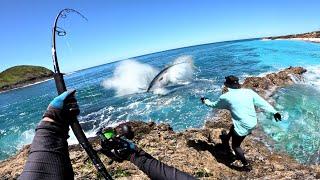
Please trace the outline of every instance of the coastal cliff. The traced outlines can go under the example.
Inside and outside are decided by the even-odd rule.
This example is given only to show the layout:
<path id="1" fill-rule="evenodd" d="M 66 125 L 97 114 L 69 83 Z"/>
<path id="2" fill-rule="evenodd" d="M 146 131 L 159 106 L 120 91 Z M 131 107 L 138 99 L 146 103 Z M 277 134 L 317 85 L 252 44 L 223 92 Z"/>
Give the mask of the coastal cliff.
<path id="1" fill-rule="evenodd" d="M 315 31 L 311 32 L 298 34 L 287 35 L 281 36 L 268 37 L 262 39 L 277 40 L 285 39 L 294 40 L 301 40 L 305 41 L 316 42 L 320 43 L 320 31 Z"/>
<path id="2" fill-rule="evenodd" d="M 46 68 L 38 66 L 23 65 L 19 66 L 12 67 L 0 73 L 0 92 L 3 91 L 7 91 L 12 89 L 19 88 L 25 86 L 51 78 L 52 78 L 53 74 L 54 73 L 50 70 Z"/>
<path id="3" fill-rule="evenodd" d="M 151 122 L 147 123 L 138 121 L 126 122 L 131 125 L 135 133 L 134 142 L 141 148 L 156 158 L 169 165 L 173 166 L 194 176 L 201 179 L 304 179 L 315 179 L 320 178 L 320 165 L 308 166 L 300 164 L 291 157 L 284 153 L 277 152 L 273 152 L 271 148 L 273 141 L 263 133 L 260 127 L 245 139 L 242 146 L 248 158 L 252 163 L 253 169 L 250 173 L 242 172 L 239 164 L 229 165 L 233 161 L 234 155 L 227 152 L 221 142 L 220 135 L 222 130 L 228 130 L 231 125 L 231 120 L 230 113 L 225 110 L 219 110 L 214 112 L 212 117 L 205 122 L 203 128 L 194 129 L 190 129 L 180 132 L 174 132 L 169 124 L 156 124 Z M 303 74 L 306 70 L 300 67 L 290 67 L 279 72 L 269 74 L 263 77 L 247 77 L 241 87 L 251 88 L 270 101 L 272 95 L 278 88 L 295 84 L 293 78 L 298 80 L 303 78 Z M 73 165 L 76 179 L 101 179 L 97 173 L 84 150 L 78 145 L 70 145 L 69 149 L 71 161 Z M 0 163 L 0 176 L 4 179 L 15 179 L 21 173 L 31 145 L 27 145 L 14 156 Z M 129 162 L 115 163 L 111 165 L 107 165 L 109 160 L 106 156 L 101 154 L 100 157 L 113 177 L 117 179 L 149 179 L 146 175 Z M 95 148 L 99 147 L 98 138 L 89 138 Z"/>

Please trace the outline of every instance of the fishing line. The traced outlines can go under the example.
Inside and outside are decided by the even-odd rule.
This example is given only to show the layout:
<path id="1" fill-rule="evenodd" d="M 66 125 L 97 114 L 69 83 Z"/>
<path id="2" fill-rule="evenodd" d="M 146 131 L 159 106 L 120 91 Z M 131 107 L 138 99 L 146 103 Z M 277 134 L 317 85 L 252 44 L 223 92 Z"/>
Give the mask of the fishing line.
<path id="1" fill-rule="evenodd" d="M 95 88 L 89 85 L 90 79 L 87 79 L 89 78 L 84 75 L 86 74 L 81 73 L 81 75 L 79 77 L 83 83 L 83 85 L 80 90 L 84 95 L 84 97 L 82 98 L 85 102 L 86 100 L 90 103 L 86 104 L 87 105 L 93 107 L 100 103 L 99 102 L 97 94 L 98 93 L 99 96 L 102 93 L 100 92 L 99 92 L 95 93 L 94 89 Z M 72 31 L 69 31 L 72 29 L 70 25 L 70 20 L 68 19 L 67 21 L 63 21 L 63 26 L 64 24 L 65 29 L 68 29 L 68 36 L 64 36 L 66 45 L 69 53 L 69 56 L 72 57 L 74 53 L 74 50 L 71 45 L 72 43 L 71 36 L 72 38 Z M 98 119 L 98 117 L 94 117 L 94 119 L 91 119 L 87 121 L 82 121 L 86 119 L 84 119 L 85 116 L 94 112 L 87 112 L 84 116 L 84 117 L 80 117 L 80 123 L 82 124 L 86 123 L 90 123 L 91 126 L 92 124 L 92 129 L 86 130 L 89 131 L 95 131 L 99 128 L 100 124 L 106 119 Z M 97 128 L 96 122 L 100 120 L 101 122 L 100 121 Z"/>
<path id="2" fill-rule="evenodd" d="M 70 108 L 69 111 L 73 115 L 69 117 L 72 119 L 69 123 L 70 126 L 80 144 L 90 158 L 96 169 L 99 173 L 102 176 L 106 179 L 112 179 L 111 175 L 108 173 L 103 163 L 99 157 L 96 151 L 95 151 L 85 135 L 83 130 L 79 123 L 78 118 L 80 111 L 75 109 Z M 52 57 L 54 68 L 54 76 L 56 87 L 58 94 L 61 94 L 67 90 L 64 78 L 62 73 L 60 72 L 56 50 L 56 34 L 60 35 L 59 34 L 57 30 L 57 24 L 60 17 L 62 18 L 66 18 L 66 15 L 70 12 L 74 12 L 86 19 L 84 16 L 77 11 L 73 9 L 68 9 L 68 8 L 60 11 L 58 15 L 56 16 L 52 30 Z"/>
<path id="3" fill-rule="evenodd" d="M 69 39 L 72 34 L 72 32 L 70 35 L 70 28 L 71 30 L 70 25 L 70 21 L 69 19 L 65 19 L 63 22 L 63 27 L 65 27 L 65 29 L 68 29 L 68 36 L 65 36 L 66 34 L 65 32 L 65 35 L 64 35 L 65 41 L 64 41 L 66 44 L 68 48 L 67 48 L 69 53 L 72 54 L 72 52 L 73 52 L 69 42 Z M 65 22 L 68 21 L 67 23 Z"/>

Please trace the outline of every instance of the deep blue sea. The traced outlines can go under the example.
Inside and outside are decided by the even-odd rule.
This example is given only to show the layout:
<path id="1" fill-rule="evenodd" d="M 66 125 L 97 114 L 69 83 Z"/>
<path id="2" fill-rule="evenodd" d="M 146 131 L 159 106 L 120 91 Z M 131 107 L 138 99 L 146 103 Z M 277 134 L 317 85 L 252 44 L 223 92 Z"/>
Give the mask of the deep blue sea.
<path id="1" fill-rule="evenodd" d="M 305 76 L 305 80 L 296 85 L 280 89 L 274 96 L 276 107 L 283 115 L 283 121 L 277 123 L 264 113 L 259 114 L 259 122 L 266 134 L 275 140 L 274 150 L 287 152 L 301 162 L 319 164 L 320 144 L 320 113 L 319 109 L 320 99 L 320 44 L 307 42 L 278 40 L 274 41 L 257 40 L 250 40 L 222 42 L 183 48 L 150 54 L 132 58 L 128 61 L 121 61 L 103 65 L 67 74 L 65 78 L 68 88 L 77 89 L 77 97 L 81 110 L 80 121 L 83 128 L 88 136 L 93 136 L 100 126 L 115 124 L 122 121 L 138 120 L 170 123 L 175 130 L 179 131 L 187 128 L 202 127 L 206 119 L 213 114 L 211 110 L 200 103 L 199 98 L 203 96 L 214 99 L 220 95 L 224 76 L 231 75 L 239 76 L 241 80 L 248 76 L 255 76 L 274 71 L 290 66 L 303 66 L 309 70 Z M 0 160 L 5 159 L 19 150 L 22 146 L 31 142 L 34 135 L 34 130 L 48 104 L 57 95 L 53 79 L 39 84 L 3 93 L 0 93 Z M 146 93 L 145 90 L 152 79 L 163 67 L 182 60 L 191 62 L 189 66 L 178 66 L 168 74 L 166 78 L 170 79 L 171 85 L 157 93 Z M 70 143 L 76 142 L 75 137 L 71 134 Z"/>

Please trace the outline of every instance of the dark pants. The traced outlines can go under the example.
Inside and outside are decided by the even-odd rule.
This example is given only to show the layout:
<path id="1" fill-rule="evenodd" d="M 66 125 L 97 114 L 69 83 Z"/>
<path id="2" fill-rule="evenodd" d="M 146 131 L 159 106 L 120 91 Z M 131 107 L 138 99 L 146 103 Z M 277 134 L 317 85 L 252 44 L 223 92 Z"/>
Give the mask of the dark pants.
<path id="1" fill-rule="evenodd" d="M 247 165 L 248 163 L 244 155 L 244 151 L 242 150 L 240 146 L 242 142 L 245 138 L 247 136 L 240 136 L 235 132 L 234 127 L 233 125 L 232 125 L 228 134 L 227 135 L 226 140 L 225 140 L 228 145 L 229 143 L 230 138 L 232 138 L 232 149 L 233 149 L 235 153 L 237 158 L 241 161 L 243 165 Z"/>

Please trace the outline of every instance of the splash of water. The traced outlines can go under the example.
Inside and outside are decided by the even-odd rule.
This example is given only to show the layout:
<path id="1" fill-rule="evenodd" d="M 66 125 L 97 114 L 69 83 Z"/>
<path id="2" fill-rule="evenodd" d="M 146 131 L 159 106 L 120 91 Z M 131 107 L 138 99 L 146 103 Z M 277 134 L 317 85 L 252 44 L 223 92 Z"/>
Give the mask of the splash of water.
<path id="1" fill-rule="evenodd" d="M 283 121 L 278 123 L 272 123 L 268 121 L 268 117 L 261 117 L 264 131 L 272 137 L 276 142 L 276 149 L 284 150 L 296 158 L 300 162 L 308 164 L 320 164 L 320 135 L 318 130 L 320 127 L 319 123 L 320 115 L 318 106 L 320 103 L 320 67 L 315 66 L 313 67 L 309 67 L 307 73 L 304 74 L 303 80 L 293 79 L 297 85 L 280 89 L 275 95 L 274 97 L 277 103 L 277 107 L 283 115 Z"/>
<path id="2" fill-rule="evenodd" d="M 117 96 L 121 96 L 131 94 L 142 92 L 146 89 L 148 85 L 151 81 L 153 77 L 157 74 L 158 70 L 155 68 L 149 65 L 137 62 L 137 61 L 132 60 L 128 60 L 120 63 L 116 68 L 111 78 L 106 79 L 102 82 L 102 86 L 107 89 L 114 89 L 116 92 Z"/>
<path id="3" fill-rule="evenodd" d="M 121 96 L 131 94 L 145 92 L 153 79 L 160 71 L 154 67 L 150 65 L 141 63 L 134 60 L 128 60 L 119 64 L 116 68 L 112 77 L 106 79 L 102 82 L 102 86 L 107 89 L 112 89 L 116 91 L 117 96 Z M 193 59 L 189 56 L 181 56 L 174 60 L 171 67 L 161 75 L 161 81 L 156 82 L 152 91 L 156 94 L 166 94 L 170 91 L 164 86 L 187 84 L 192 80 L 194 71 Z"/>
<path id="4" fill-rule="evenodd" d="M 316 164 L 320 161 L 311 157 L 317 156 L 320 145 L 320 140 L 319 142 L 320 135 L 318 130 L 320 126 L 319 125 L 320 114 L 318 110 L 318 105 L 320 102 L 320 92 L 310 86 L 308 87 L 304 85 L 295 85 L 291 87 L 280 89 L 275 96 L 277 104 L 277 107 L 283 115 L 283 121 L 276 123 L 270 121 L 271 117 L 263 117 L 262 120 L 264 131 L 272 137 L 276 142 L 276 148 L 285 150 L 301 162 L 305 163 Z"/>
<path id="5" fill-rule="evenodd" d="M 304 82 L 308 85 L 310 85 L 314 87 L 320 91 L 320 66 L 310 66 L 312 67 L 307 67 L 307 71 L 304 76 L 305 77 L 305 81 Z"/>
<path id="6" fill-rule="evenodd" d="M 170 68 L 167 73 L 168 78 L 171 83 L 176 84 L 181 84 L 189 82 L 192 80 L 195 67 L 191 56 L 181 56 L 174 61 L 173 64 L 177 64 L 176 65 Z"/>

